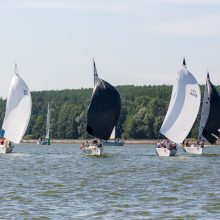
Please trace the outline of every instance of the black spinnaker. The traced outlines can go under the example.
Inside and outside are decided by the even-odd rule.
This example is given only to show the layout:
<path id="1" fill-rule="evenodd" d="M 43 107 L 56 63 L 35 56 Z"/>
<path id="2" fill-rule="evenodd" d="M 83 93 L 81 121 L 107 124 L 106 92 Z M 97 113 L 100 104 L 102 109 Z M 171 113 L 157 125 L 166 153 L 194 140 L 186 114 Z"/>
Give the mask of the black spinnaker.
<path id="1" fill-rule="evenodd" d="M 201 116 L 200 131 L 200 138 L 205 137 L 206 140 L 212 144 L 215 144 L 217 140 L 220 135 L 220 96 L 217 90 L 213 84 L 211 82 L 208 73 L 207 77 L 206 86 L 204 93 L 204 96 L 202 110 Z"/>
<path id="2" fill-rule="evenodd" d="M 110 84 L 104 80 L 98 79 L 95 85 L 92 96 L 91 102 L 88 109 L 87 116 L 87 133 L 97 138 L 99 138 L 103 140 L 107 140 L 109 139 L 113 129 L 117 122 L 120 114 L 121 108 L 121 103 L 120 96 L 116 89 Z"/>

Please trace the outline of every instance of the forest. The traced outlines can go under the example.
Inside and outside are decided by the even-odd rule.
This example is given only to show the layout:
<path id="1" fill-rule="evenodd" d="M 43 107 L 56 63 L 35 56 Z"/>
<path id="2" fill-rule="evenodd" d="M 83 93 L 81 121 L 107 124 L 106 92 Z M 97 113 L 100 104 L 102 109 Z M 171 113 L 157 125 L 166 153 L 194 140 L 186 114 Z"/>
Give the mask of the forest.
<path id="1" fill-rule="evenodd" d="M 82 89 L 62 90 L 40 91 L 31 92 L 32 96 L 32 113 L 28 128 L 26 133 L 25 138 L 38 138 L 45 135 L 46 124 L 47 106 L 49 102 L 51 106 L 51 139 L 78 139 L 91 138 L 86 131 L 86 125 L 87 109 L 91 99 L 92 89 Z M 116 128 L 117 138 L 122 136 L 126 139 L 152 139 L 163 138 L 159 131 L 166 113 L 169 103 L 172 90 L 172 86 L 166 85 L 150 86 L 140 86 L 127 85 L 116 87 L 121 97 L 121 101 L 122 105 L 121 112 Z M 198 132 L 200 114 L 199 114 L 193 128 L 187 137 L 197 138 Z M 0 121 L 1 125 L 4 118 L 6 101 L 0 97 Z M 203 96 L 204 86 L 201 86 L 201 91 Z"/>

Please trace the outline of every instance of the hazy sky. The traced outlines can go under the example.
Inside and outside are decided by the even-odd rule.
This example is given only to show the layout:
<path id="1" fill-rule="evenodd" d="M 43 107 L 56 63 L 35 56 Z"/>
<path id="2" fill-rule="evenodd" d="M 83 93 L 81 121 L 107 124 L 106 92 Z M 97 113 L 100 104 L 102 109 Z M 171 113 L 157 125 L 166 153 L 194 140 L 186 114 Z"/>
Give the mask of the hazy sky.
<path id="1" fill-rule="evenodd" d="M 17 62 L 20 75 L 26 82 L 31 90 L 41 90 L 89 87 L 93 87 L 92 62 L 94 56 L 100 77 L 114 85 L 129 84 L 139 85 L 160 84 L 172 84 L 176 71 L 181 65 L 183 56 L 186 57 L 187 67 L 195 76 L 201 84 L 205 84 L 206 70 L 210 70 L 210 77 L 214 84 L 220 84 L 220 0 L 215 0 L 0 0 L 0 77 L 1 81 L 0 96 L 6 97 L 11 78 L 13 74 L 14 63 Z"/>

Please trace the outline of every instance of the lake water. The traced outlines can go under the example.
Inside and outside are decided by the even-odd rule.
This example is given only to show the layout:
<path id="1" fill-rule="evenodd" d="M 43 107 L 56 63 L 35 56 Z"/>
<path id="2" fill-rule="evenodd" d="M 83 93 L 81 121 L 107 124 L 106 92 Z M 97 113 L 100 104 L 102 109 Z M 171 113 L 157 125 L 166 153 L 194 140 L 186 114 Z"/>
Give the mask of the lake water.
<path id="1" fill-rule="evenodd" d="M 23 144 L 16 146 L 13 154 L 0 156 L 0 174 L 1 178 L 0 189 L 0 219 L 98 219 L 190 219 L 220 219 L 220 147 L 206 147 L 202 156 L 187 155 L 180 148 L 176 157 L 160 158 L 156 156 L 153 146 L 139 145 L 130 145 L 122 147 L 105 147 L 106 156 L 100 157 L 82 156 L 78 145 L 61 145 L 43 146 Z"/>

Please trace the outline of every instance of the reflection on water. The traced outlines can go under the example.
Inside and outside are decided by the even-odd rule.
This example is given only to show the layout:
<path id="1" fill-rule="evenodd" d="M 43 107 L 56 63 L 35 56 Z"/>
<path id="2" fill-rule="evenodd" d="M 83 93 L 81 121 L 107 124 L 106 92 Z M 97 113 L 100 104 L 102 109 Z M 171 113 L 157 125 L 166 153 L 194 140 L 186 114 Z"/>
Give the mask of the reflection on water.
<path id="1" fill-rule="evenodd" d="M 1 177 L 0 202 L 1 219 L 125 219 L 220 219 L 220 147 L 211 147 L 205 148 L 204 155 L 186 155 L 180 148 L 176 157 L 161 158 L 157 157 L 153 147 L 144 145 L 117 147 L 106 147 L 104 156 L 100 157 L 82 156 L 78 145 L 58 145 L 45 146 L 25 145 L 16 146 L 14 154 L 0 155 L 0 173 Z"/>

